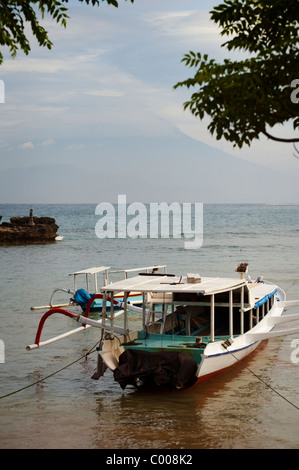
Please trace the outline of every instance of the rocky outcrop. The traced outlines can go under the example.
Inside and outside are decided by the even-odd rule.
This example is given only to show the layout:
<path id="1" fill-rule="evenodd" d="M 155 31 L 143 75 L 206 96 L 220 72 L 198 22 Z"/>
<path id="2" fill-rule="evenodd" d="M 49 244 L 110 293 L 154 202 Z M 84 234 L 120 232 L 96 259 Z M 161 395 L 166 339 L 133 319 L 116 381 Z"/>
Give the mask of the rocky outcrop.
<path id="1" fill-rule="evenodd" d="M 58 225 L 56 225 L 54 218 L 46 217 L 34 217 L 31 209 L 29 217 L 11 217 L 9 222 L 3 222 L 0 226 L 0 245 L 19 245 L 24 244 L 47 243 L 55 242 L 55 239 L 57 235 Z"/>

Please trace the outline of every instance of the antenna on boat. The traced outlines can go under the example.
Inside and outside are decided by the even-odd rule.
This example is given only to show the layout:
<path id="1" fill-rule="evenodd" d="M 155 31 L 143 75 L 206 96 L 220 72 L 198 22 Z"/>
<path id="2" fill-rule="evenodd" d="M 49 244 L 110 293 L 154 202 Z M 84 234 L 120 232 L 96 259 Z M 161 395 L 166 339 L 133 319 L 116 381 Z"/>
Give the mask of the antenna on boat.
<path id="1" fill-rule="evenodd" d="M 235 272 L 239 272 L 242 280 L 244 277 L 244 273 L 246 274 L 248 271 L 248 263 L 244 262 L 242 263 L 241 263 L 236 267 Z"/>

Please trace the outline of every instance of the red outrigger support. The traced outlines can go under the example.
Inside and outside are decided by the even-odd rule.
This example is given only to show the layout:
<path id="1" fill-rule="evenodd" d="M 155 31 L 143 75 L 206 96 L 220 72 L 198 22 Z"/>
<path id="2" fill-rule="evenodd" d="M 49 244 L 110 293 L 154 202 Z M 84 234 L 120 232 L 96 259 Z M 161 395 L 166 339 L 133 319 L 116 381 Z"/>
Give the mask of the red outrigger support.
<path id="1" fill-rule="evenodd" d="M 53 308 L 49 310 L 42 316 L 42 317 L 39 323 L 35 339 L 35 345 L 39 346 L 40 342 L 40 339 L 44 324 L 48 317 L 49 317 L 55 313 L 59 313 L 69 317 L 73 319 L 77 319 L 82 315 L 75 314 L 67 310 L 59 308 Z M 88 318 L 89 312 L 94 300 L 98 298 L 102 299 L 104 295 L 102 294 L 96 294 L 92 296 L 88 302 L 86 309 L 83 316 L 87 318 Z M 114 300 L 113 303 L 118 306 L 122 304 L 116 300 Z M 81 324 L 84 328 L 87 324 Z M 111 301 L 111 300 L 110 296 L 107 300 Z"/>
<path id="2" fill-rule="evenodd" d="M 40 321 L 36 335 L 34 343 L 35 344 L 39 346 L 40 340 L 40 338 L 44 324 L 48 317 L 55 313 L 60 313 L 67 316 L 71 318 L 75 318 L 78 316 L 74 314 L 73 313 L 63 309 L 58 308 L 54 308 L 52 309 L 51 309 L 43 315 Z"/>

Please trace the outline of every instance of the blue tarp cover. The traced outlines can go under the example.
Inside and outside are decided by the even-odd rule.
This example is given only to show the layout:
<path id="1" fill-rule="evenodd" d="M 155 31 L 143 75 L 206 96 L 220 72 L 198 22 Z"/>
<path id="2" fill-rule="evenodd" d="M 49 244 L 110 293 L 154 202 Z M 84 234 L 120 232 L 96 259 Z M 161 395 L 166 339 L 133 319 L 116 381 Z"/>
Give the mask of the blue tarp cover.
<path id="1" fill-rule="evenodd" d="M 277 292 L 277 287 L 274 291 L 266 295 L 258 301 L 256 302 L 254 307 L 256 308 L 262 305 L 266 302 L 267 302 L 267 300 L 274 296 Z"/>
<path id="2" fill-rule="evenodd" d="M 88 302 L 92 296 L 93 294 L 89 294 L 86 290 L 82 289 L 78 289 L 75 294 L 74 297 L 74 299 L 80 306 L 85 307 L 87 306 Z"/>

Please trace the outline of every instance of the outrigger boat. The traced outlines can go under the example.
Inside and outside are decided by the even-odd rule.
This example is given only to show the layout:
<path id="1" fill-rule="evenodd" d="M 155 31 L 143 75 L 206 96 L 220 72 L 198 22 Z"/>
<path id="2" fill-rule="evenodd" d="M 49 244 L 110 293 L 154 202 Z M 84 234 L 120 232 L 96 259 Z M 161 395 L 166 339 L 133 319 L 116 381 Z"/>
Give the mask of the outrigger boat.
<path id="1" fill-rule="evenodd" d="M 262 341 L 275 337 L 299 333 L 299 327 L 283 329 L 278 327 L 289 322 L 299 320 L 299 314 L 282 314 L 286 308 L 299 306 L 299 300 L 287 301 L 285 292 L 273 283 L 265 281 L 260 276 L 254 283 L 247 274 L 248 268 L 247 263 L 242 263 L 235 269 L 239 276 L 223 278 L 217 277 L 202 277 L 197 274 L 178 276 L 172 274 L 152 272 L 142 272 L 136 276 L 105 284 L 101 287 L 100 292 L 91 298 L 90 303 L 97 298 L 102 300 L 101 319 L 95 320 L 88 317 L 89 312 L 88 307 L 83 315 L 75 314 L 59 308 L 50 309 L 41 319 L 34 344 L 26 348 L 35 349 L 64 337 L 63 335 L 41 343 L 40 338 L 44 323 L 48 316 L 58 312 L 73 318 L 83 325 L 83 329 L 88 326 L 100 327 L 102 331 L 98 359 L 98 369 L 92 378 L 99 378 L 107 367 L 113 371 L 114 377 L 123 390 L 128 384 L 140 388 L 145 386 L 164 387 L 180 389 L 205 381 L 230 368 L 253 352 Z M 129 330 L 129 312 L 141 313 L 142 327 L 137 330 Z M 142 306 L 136 306 L 129 303 L 129 295 L 137 292 L 142 294 Z M 117 315 L 123 315 L 123 327 L 116 326 L 114 322 Z M 120 292 L 123 297 L 122 301 L 116 300 Z M 110 311 L 106 312 L 109 301 Z"/>

